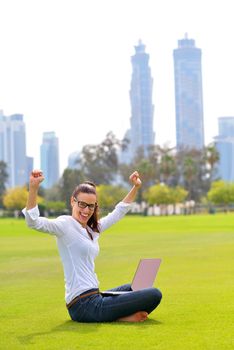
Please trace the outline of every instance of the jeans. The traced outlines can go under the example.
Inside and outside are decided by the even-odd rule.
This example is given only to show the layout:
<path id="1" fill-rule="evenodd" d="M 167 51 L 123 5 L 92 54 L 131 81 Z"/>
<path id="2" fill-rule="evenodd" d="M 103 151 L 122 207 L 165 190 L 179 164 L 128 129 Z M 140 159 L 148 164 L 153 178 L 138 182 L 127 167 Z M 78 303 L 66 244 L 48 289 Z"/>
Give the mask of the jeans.
<path id="1" fill-rule="evenodd" d="M 109 296 L 109 295 L 96 294 L 79 299 L 68 309 L 71 319 L 78 322 L 109 322 L 116 321 L 117 319 L 131 315 L 139 311 L 145 311 L 149 314 L 158 306 L 161 300 L 162 296 L 161 292 L 155 288 L 148 288 L 137 291 L 132 291 L 131 286 L 130 284 L 126 284 L 119 287 L 111 289 L 110 291 L 131 291 L 130 293 Z"/>

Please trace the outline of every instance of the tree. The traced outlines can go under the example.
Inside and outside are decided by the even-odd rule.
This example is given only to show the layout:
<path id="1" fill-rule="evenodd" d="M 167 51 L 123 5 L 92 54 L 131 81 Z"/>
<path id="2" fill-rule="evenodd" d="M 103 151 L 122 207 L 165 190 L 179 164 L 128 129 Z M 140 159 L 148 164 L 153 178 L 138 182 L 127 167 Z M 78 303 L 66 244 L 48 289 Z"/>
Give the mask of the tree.
<path id="1" fill-rule="evenodd" d="M 61 180 L 60 183 L 55 184 L 55 185 L 48 189 L 43 189 L 43 197 L 44 197 L 46 202 L 49 201 L 60 201 L 62 200 L 61 195 Z M 40 189 L 43 187 L 39 187 Z"/>
<path id="2" fill-rule="evenodd" d="M 107 209 L 111 209 L 120 201 L 125 197 L 127 193 L 126 189 L 120 186 L 106 185 L 100 185 L 98 186 L 97 187 L 97 191 L 98 201 L 100 208 Z"/>
<path id="3" fill-rule="evenodd" d="M 159 178 L 158 153 L 158 146 L 149 146 L 147 154 L 146 156 L 143 147 L 139 147 L 134 158 L 130 164 L 120 164 L 119 168 L 121 176 L 126 184 L 130 183 L 129 182 L 129 174 L 131 174 L 133 170 L 138 170 L 142 181 L 142 186 L 139 190 L 137 196 L 137 202 L 142 202 L 142 195 L 145 190 L 150 186 L 154 184 Z"/>
<path id="4" fill-rule="evenodd" d="M 80 170 L 66 168 L 68 169 L 65 169 L 59 183 L 60 198 L 65 202 L 66 206 L 66 208 L 70 210 L 70 200 L 73 190 L 74 192 L 75 187 L 81 183 L 85 180 L 83 172 Z"/>
<path id="5" fill-rule="evenodd" d="M 194 149 L 186 148 L 180 148 L 176 154 L 176 159 L 177 169 L 176 173 L 175 178 L 176 179 L 175 184 L 180 185 L 186 189 L 189 192 L 188 197 L 190 200 L 199 201 L 202 196 L 207 193 L 208 186 L 207 181 L 207 168 L 203 150 Z"/>
<path id="6" fill-rule="evenodd" d="M 28 190 L 25 188 L 27 187 L 15 187 L 8 190 L 7 191 L 3 198 L 3 203 L 6 209 L 13 210 L 19 210 L 23 209 L 26 205 L 27 200 L 28 196 Z M 40 203 L 44 200 L 42 198 L 38 196 L 37 201 L 39 203 Z"/>
<path id="7" fill-rule="evenodd" d="M 220 158 L 219 152 L 218 151 L 214 143 L 210 143 L 209 145 L 205 147 L 205 155 L 206 161 L 208 165 L 209 171 L 209 175 L 210 183 L 214 180 L 215 172 L 216 169 L 215 166 L 218 162 Z"/>
<path id="8" fill-rule="evenodd" d="M 81 154 L 81 167 L 84 173 L 85 177 L 99 185 L 102 184 L 111 184 L 115 178 L 116 174 L 118 170 L 118 157 L 117 153 L 119 149 L 125 148 L 126 144 L 125 140 L 122 141 L 118 140 L 112 132 L 109 132 L 104 140 L 100 144 L 96 145 L 87 145 L 83 147 Z"/>
<path id="9" fill-rule="evenodd" d="M 143 196 L 147 202 L 151 205 L 155 205 L 156 204 L 160 206 L 161 210 L 162 213 L 164 210 L 167 215 L 167 205 L 170 204 L 170 191 L 168 186 L 164 184 L 156 184 L 156 185 L 149 187 L 149 189 L 145 192 Z"/>
<path id="10" fill-rule="evenodd" d="M 170 180 L 175 173 L 176 171 L 176 165 L 175 158 L 174 156 L 170 154 L 171 149 L 165 148 L 166 149 L 161 149 L 162 153 L 160 164 L 160 169 L 161 181 L 169 185 Z"/>
<path id="11" fill-rule="evenodd" d="M 234 203 L 234 183 L 229 183 L 222 181 L 216 181 L 212 183 L 211 188 L 207 195 L 209 201 L 214 204 L 217 205 L 222 205 L 224 206 L 226 211 L 228 210 L 229 205 Z"/>
<path id="12" fill-rule="evenodd" d="M 149 204 L 152 205 L 156 204 L 160 206 L 162 211 L 164 210 L 167 215 L 167 205 L 172 204 L 174 205 L 174 212 L 175 210 L 175 204 L 184 202 L 185 198 L 187 197 L 188 193 L 185 189 L 179 186 L 175 187 L 170 187 L 162 183 L 150 187 L 144 194 L 144 197 Z"/>
<path id="13" fill-rule="evenodd" d="M 7 165 L 4 161 L 0 161 L 0 207 L 2 207 L 3 203 L 3 196 L 6 190 L 6 184 L 8 177 L 7 169 Z"/>
<path id="14" fill-rule="evenodd" d="M 138 191 L 136 201 L 141 203 L 142 199 L 142 193 L 150 186 L 148 185 L 152 184 L 153 179 L 155 183 L 154 169 L 153 166 L 147 159 L 143 158 L 138 158 L 140 159 L 136 162 L 129 165 L 123 164 L 120 167 L 120 172 L 125 182 L 128 183 L 129 179 L 129 175 L 133 170 L 137 169 L 139 173 L 142 180 L 142 186 Z"/>
<path id="15" fill-rule="evenodd" d="M 46 209 L 49 213 L 49 215 L 57 216 L 60 215 L 65 212 L 66 206 L 65 202 L 61 201 L 46 201 L 45 204 L 45 211 Z"/>
<path id="16" fill-rule="evenodd" d="M 174 205 L 174 214 L 175 212 L 175 208 L 176 204 L 184 202 L 188 194 L 188 190 L 187 192 L 183 187 L 177 186 L 173 188 L 170 188 L 170 203 Z"/>

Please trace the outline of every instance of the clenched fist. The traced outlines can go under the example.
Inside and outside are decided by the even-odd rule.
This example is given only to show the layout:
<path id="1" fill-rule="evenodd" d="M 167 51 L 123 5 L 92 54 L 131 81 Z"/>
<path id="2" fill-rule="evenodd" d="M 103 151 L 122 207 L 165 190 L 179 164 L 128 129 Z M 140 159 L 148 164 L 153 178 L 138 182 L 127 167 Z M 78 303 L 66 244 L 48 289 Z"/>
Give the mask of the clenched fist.
<path id="1" fill-rule="evenodd" d="M 43 172 L 40 170 L 36 170 L 38 169 L 34 170 L 33 170 L 30 176 L 29 183 L 30 187 L 35 188 L 39 187 L 40 183 L 44 180 Z"/>

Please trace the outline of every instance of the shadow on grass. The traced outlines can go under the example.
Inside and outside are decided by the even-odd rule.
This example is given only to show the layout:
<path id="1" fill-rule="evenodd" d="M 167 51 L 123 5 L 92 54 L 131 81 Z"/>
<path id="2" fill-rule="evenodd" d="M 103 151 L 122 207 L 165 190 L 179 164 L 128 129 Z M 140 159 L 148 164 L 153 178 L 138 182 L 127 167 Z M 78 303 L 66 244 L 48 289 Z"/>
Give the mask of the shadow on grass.
<path id="1" fill-rule="evenodd" d="M 19 342 L 22 344 L 32 344 L 36 337 L 46 336 L 58 332 L 72 332 L 76 333 L 87 334 L 92 332 L 96 332 L 99 329 L 104 326 L 115 327 L 124 327 L 128 326 L 143 329 L 150 326 L 156 326 L 162 324 L 162 322 L 153 319 L 149 319 L 145 322 L 131 323 L 127 322 L 95 323 L 80 323 L 69 320 L 55 327 L 48 331 L 44 332 L 37 332 L 22 336 L 18 337 Z"/>

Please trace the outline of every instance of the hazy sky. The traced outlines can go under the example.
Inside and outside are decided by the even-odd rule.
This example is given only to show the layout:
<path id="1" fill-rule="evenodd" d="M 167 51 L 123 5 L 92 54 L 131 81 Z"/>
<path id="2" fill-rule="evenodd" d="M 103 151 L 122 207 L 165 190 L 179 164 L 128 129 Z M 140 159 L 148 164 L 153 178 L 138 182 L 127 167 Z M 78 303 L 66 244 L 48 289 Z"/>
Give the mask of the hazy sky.
<path id="1" fill-rule="evenodd" d="M 0 107 L 6 115 L 22 112 L 26 124 L 27 140 L 27 155 L 35 157 L 35 167 L 39 167 L 39 149 L 44 131 L 55 131 L 59 139 L 60 149 L 61 171 L 67 164 L 67 158 L 70 153 L 81 149 L 84 144 L 100 143 L 110 129 L 121 139 L 130 123 L 130 106 L 129 93 L 132 69 L 131 57 L 135 52 L 134 47 L 140 38 L 146 46 L 146 52 L 150 54 L 150 65 L 154 81 L 153 92 L 153 102 L 155 106 L 154 123 L 157 144 L 175 144 L 175 114 L 173 60 L 173 49 L 177 47 L 177 40 L 183 38 L 185 33 L 196 41 L 196 46 L 202 49 L 202 63 L 205 135 L 206 143 L 211 142 L 218 129 L 217 120 L 218 116 L 234 116 L 234 29 L 232 0 L 175 0 L 28 0 L 0 0 L 0 49 Z"/>

